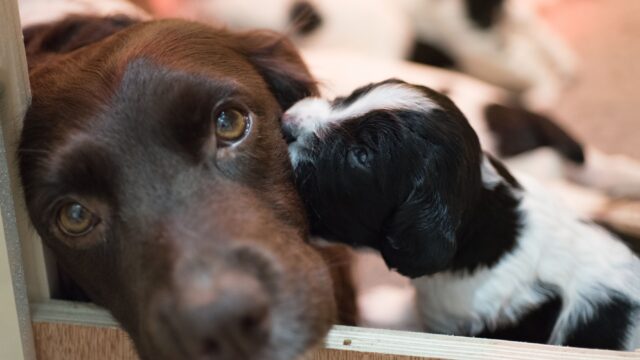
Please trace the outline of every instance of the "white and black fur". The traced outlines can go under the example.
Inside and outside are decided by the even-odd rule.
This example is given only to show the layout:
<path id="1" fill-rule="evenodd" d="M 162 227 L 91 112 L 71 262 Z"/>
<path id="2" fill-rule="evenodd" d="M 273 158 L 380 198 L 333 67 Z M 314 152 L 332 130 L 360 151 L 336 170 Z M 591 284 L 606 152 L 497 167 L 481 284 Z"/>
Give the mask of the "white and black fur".
<path id="1" fill-rule="evenodd" d="M 478 138 L 462 113 L 448 98 L 428 88 L 391 80 L 359 88 L 347 97 L 329 101 L 317 98 L 305 99 L 293 106 L 284 116 L 283 124 L 296 174 L 296 182 L 306 204 L 314 233 L 332 240 L 377 249 L 389 267 L 412 279 L 417 291 L 421 316 L 427 330 L 434 332 L 606 349 L 634 349 L 640 346 L 640 261 L 624 243 L 602 228 L 564 208 L 536 181 L 520 174 L 514 176 L 497 160 L 482 152 Z"/>
<path id="2" fill-rule="evenodd" d="M 557 100 L 561 92 L 574 78 L 576 71 L 575 59 L 570 49 L 557 34 L 552 31 L 536 12 L 535 1 L 507 0 L 402 0 L 403 9 L 410 19 L 415 33 L 415 43 L 409 59 L 427 64 L 453 67 L 476 77 L 512 90 L 523 92 L 524 99 L 529 105 L 545 107 Z"/>
<path id="3" fill-rule="evenodd" d="M 264 27 L 288 33 L 301 48 L 314 50 L 321 49 L 346 50 L 386 59 L 407 59 L 426 64 L 455 68 L 476 77 L 523 94 L 529 105 L 548 106 L 556 100 L 562 89 L 570 83 L 576 73 L 574 56 L 560 36 L 552 31 L 538 15 L 532 0 L 380 0 L 373 2 L 366 0 L 263 0 L 258 7 L 253 0 L 212 0 L 202 1 L 188 0 L 182 2 L 174 14 L 207 22 L 221 23 L 234 28 Z"/>

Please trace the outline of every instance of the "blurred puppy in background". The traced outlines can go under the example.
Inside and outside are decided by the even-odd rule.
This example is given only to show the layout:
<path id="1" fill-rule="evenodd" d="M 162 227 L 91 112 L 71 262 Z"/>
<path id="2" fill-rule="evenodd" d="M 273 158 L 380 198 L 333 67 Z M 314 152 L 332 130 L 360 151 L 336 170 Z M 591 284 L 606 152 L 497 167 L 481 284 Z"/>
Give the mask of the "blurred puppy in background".
<path id="1" fill-rule="evenodd" d="M 408 59 L 426 64 L 455 68 L 481 79 L 522 94 L 525 103 L 538 107 L 550 105 L 556 100 L 561 91 L 575 76 L 574 56 L 558 35 L 551 31 L 536 11 L 536 1 L 504 0 L 387 0 L 372 2 L 365 0 L 269 0 L 258 3 L 251 0 L 149 0 L 148 5 L 157 14 L 170 17 L 179 16 L 241 29 L 254 28 L 268 28 L 290 34 L 298 45 L 306 49 L 338 49 L 358 52 L 384 59 Z"/>

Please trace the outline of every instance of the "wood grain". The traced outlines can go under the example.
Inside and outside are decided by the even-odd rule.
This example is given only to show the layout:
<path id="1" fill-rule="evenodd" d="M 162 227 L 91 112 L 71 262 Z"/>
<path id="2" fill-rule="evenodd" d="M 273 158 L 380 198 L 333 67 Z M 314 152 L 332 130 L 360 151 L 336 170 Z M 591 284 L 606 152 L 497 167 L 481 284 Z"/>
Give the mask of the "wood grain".
<path id="1" fill-rule="evenodd" d="M 41 284 L 45 297 L 35 297 L 44 299 L 48 293 L 48 286 L 38 281 L 39 276 L 46 280 L 46 272 L 43 267 L 35 263 L 33 268 L 25 269 L 22 262 L 24 252 L 34 250 L 32 253 L 38 253 L 35 248 L 39 242 L 27 241 L 32 239 L 20 190 L 16 162 L 16 146 L 22 119 L 29 102 L 29 88 L 26 67 L 26 62 L 18 12 L 17 0 L 0 0 L 0 212 L 1 216 L 0 227 L 0 359 L 35 359 L 27 296 L 27 282 L 25 278 L 33 280 L 36 290 Z M 39 264 L 44 264 L 43 259 L 38 257 Z M 35 290 L 34 295 L 40 295 Z"/>
<path id="2" fill-rule="evenodd" d="M 101 327 L 61 323 L 34 323 L 37 358 L 43 360 L 139 360 L 130 339 L 122 329 L 114 327 Z M 327 349 L 319 349 L 305 356 L 303 360 L 389 360 L 393 359 L 411 360 L 426 359 L 423 357 L 400 356 Z"/>
<path id="3" fill-rule="evenodd" d="M 34 331 L 37 359 L 42 360 L 107 360 L 111 359 L 126 360 L 138 360 L 137 356 L 132 343 L 127 334 L 121 329 L 114 327 L 102 327 L 61 323 L 48 323 L 34 323 Z"/>
<path id="4" fill-rule="evenodd" d="M 393 359 L 402 360 L 430 359 L 501 360 L 550 360 L 554 359 L 573 360 L 640 360 L 640 352 L 623 352 L 564 347 L 476 338 L 343 326 L 334 326 L 325 340 L 324 348 L 305 354 L 303 360 L 358 360 L 362 359 L 383 360 Z M 99 360 L 122 359 L 137 359 L 130 340 L 107 311 L 90 304 L 72 303 L 60 301 L 50 301 L 32 305 L 36 346 L 39 359 L 50 360 L 94 359 Z"/>
<path id="5" fill-rule="evenodd" d="M 17 0 L 0 0 L 0 122 L 2 137 L 0 153 L 2 165 L 2 176 L 0 196 L 0 202 L 4 216 L 5 227 L 14 228 L 11 235 L 6 237 L 8 242 L 16 242 L 19 238 L 20 254 L 11 260 L 17 261 L 22 257 L 28 294 L 31 301 L 40 301 L 49 299 L 50 292 L 45 251 L 41 241 L 30 226 L 30 222 L 28 218 L 18 174 L 16 152 L 24 115 L 30 101 L 30 93 L 27 67 L 19 16 Z"/>

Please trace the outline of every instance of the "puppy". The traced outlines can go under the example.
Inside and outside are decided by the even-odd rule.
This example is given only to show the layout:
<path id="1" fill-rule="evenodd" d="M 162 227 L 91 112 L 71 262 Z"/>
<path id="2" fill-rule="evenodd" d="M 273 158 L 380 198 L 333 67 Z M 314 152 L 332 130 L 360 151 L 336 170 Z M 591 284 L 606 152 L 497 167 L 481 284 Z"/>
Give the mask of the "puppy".
<path id="1" fill-rule="evenodd" d="M 131 336 L 142 359 L 291 359 L 318 345 L 337 317 L 329 265 L 337 255 L 325 257 L 306 243 L 308 227 L 294 184 L 286 146 L 280 131 L 281 110 L 318 90 L 293 46 L 279 35 L 267 32 L 234 33 L 184 21 L 159 21 L 143 23 L 120 19 L 76 18 L 25 31 L 30 58 L 30 77 L 33 99 L 25 118 L 19 146 L 19 164 L 29 215 L 38 233 L 55 254 L 59 264 L 94 302 L 108 308 Z"/>
<path id="2" fill-rule="evenodd" d="M 233 28 L 267 28 L 291 33 L 298 46 L 307 49 L 337 49 L 354 51 L 384 59 L 405 59 L 431 65 L 454 68 L 473 76 L 523 94 L 524 100 L 531 105 L 548 107 L 556 101 L 562 91 L 573 79 L 576 73 L 574 55 L 562 39 L 545 24 L 530 1 L 508 0 L 380 0 L 374 3 L 366 0 L 263 0 L 260 7 L 250 0 L 166 1 L 150 0 L 151 9 L 163 16 L 181 16 L 211 23 L 223 23 Z"/>
<path id="3" fill-rule="evenodd" d="M 537 182 L 525 176 L 514 176 L 497 160 L 482 152 L 478 138 L 464 116 L 448 98 L 428 88 L 392 80 L 357 88 L 351 95 L 331 102 L 317 98 L 303 99 L 286 112 L 283 122 L 298 187 L 311 219 L 313 232 L 323 237 L 356 246 L 366 246 L 378 250 L 389 267 L 410 278 L 417 290 L 419 310 L 426 330 L 434 332 L 584 347 L 631 350 L 640 345 L 640 260 L 616 237 L 588 220 L 582 219 L 563 207 Z"/>
<path id="4" fill-rule="evenodd" d="M 415 45 L 410 58 L 414 61 L 435 65 L 454 67 L 470 75 L 517 92 L 521 93 L 525 102 L 530 106 L 547 108 L 559 98 L 563 89 L 570 84 L 576 74 L 574 54 L 558 35 L 551 30 L 540 17 L 531 1 L 507 0 L 405 0 L 399 2 L 403 8 L 415 30 Z"/>

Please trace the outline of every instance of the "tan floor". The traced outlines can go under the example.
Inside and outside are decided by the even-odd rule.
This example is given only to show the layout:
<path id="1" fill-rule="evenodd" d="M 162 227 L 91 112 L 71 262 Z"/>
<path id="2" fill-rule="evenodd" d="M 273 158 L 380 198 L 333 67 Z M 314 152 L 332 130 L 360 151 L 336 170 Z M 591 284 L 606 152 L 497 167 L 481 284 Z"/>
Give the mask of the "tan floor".
<path id="1" fill-rule="evenodd" d="M 640 111 L 640 0 L 560 0 L 545 14 L 552 26 L 560 32 L 577 54 L 579 65 L 579 73 L 575 84 L 568 89 L 553 113 L 576 135 L 586 141 L 612 153 L 624 153 L 640 159 L 640 122 L 638 118 Z"/>

